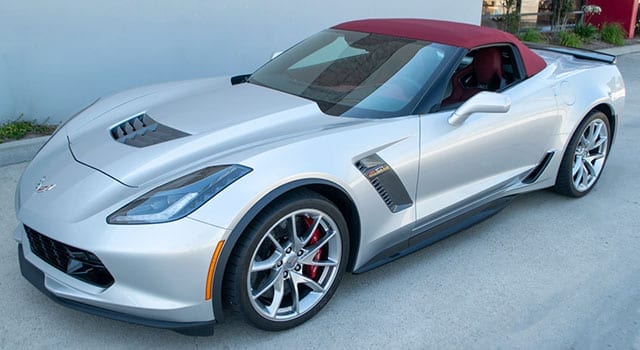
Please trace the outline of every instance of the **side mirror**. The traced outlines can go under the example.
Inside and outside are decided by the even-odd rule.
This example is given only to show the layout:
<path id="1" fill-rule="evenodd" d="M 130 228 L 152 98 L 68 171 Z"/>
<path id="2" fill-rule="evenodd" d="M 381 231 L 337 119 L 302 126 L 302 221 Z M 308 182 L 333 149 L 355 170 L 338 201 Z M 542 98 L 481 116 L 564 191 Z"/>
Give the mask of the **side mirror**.
<path id="1" fill-rule="evenodd" d="M 273 59 L 277 57 L 284 52 L 282 51 L 276 51 L 278 52 L 273 52 L 271 56 L 271 59 Z"/>
<path id="2" fill-rule="evenodd" d="M 483 91 L 477 94 L 468 100 L 457 109 L 448 119 L 448 124 L 455 126 L 462 125 L 471 114 L 480 112 L 487 113 L 505 113 L 509 111 L 511 106 L 511 101 L 509 97 L 499 93 Z"/>

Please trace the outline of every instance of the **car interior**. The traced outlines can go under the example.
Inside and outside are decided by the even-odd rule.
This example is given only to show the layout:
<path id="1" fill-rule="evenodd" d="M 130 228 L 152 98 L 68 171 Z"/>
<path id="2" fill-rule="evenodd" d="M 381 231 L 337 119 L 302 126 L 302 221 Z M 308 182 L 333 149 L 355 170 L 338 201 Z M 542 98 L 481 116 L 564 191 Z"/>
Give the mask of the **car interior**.
<path id="1" fill-rule="evenodd" d="M 447 108 L 456 107 L 481 91 L 490 91 L 499 92 L 522 80 L 523 75 L 519 67 L 512 47 L 505 45 L 503 46 L 495 46 L 482 48 L 470 51 L 463 59 L 450 80 L 444 95 L 441 105 L 442 108 Z"/>

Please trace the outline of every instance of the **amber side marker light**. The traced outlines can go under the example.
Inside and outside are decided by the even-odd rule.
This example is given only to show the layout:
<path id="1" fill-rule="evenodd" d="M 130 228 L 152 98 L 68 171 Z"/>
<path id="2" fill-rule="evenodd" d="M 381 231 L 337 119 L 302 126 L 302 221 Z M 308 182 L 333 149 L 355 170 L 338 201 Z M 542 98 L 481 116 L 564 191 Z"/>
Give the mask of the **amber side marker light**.
<path id="1" fill-rule="evenodd" d="M 207 276 L 206 284 L 205 289 L 205 300 L 211 300 L 212 296 L 212 283 L 216 265 L 218 258 L 220 254 L 225 241 L 222 240 L 218 242 L 211 260 Z"/>

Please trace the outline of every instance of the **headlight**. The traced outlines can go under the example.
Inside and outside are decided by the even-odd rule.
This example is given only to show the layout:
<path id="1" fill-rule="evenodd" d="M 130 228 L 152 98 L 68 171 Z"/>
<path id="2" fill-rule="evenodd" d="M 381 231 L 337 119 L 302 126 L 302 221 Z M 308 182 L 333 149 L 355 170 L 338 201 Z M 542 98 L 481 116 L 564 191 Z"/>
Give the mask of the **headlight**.
<path id="1" fill-rule="evenodd" d="M 107 219 L 108 224 L 147 224 L 168 222 L 180 219 L 190 214 L 231 184 L 251 171 L 253 169 L 240 165 L 225 165 L 208 167 L 177 179 L 148 192 L 112 214 Z"/>

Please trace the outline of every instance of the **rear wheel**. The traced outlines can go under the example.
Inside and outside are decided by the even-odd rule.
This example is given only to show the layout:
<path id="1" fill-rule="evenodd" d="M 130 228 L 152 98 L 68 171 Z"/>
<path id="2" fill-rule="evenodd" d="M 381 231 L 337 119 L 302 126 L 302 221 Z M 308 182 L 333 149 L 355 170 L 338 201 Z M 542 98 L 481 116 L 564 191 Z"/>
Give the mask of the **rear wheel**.
<path id="1" fill-rule="evenodd" d="M 227 295 L 232 305 L 257 327 L 267 330 L 281 330 L 297 326 L 315 315 L 328 301 L 334 293 L 345 270 L 348 254 L 348 235 L 346 222 L 338 209 L 327 199 L 312 191 L 302 191 L 285 197 L 259 215 L 241 238 L 231 260 L 225 285 Z"/>
<path id="2" fill-rule="evenodd" d="M 610 143 L 610 125 L 607 116 L 603 113 L 599 111 L 592 111 L 583 121 L 576 130 L 564 154 L 554 189 L 558 193 L 572 197 L 580 197 L 585 195 L 594 187 L 602 172 L 608 155 Z"/>

